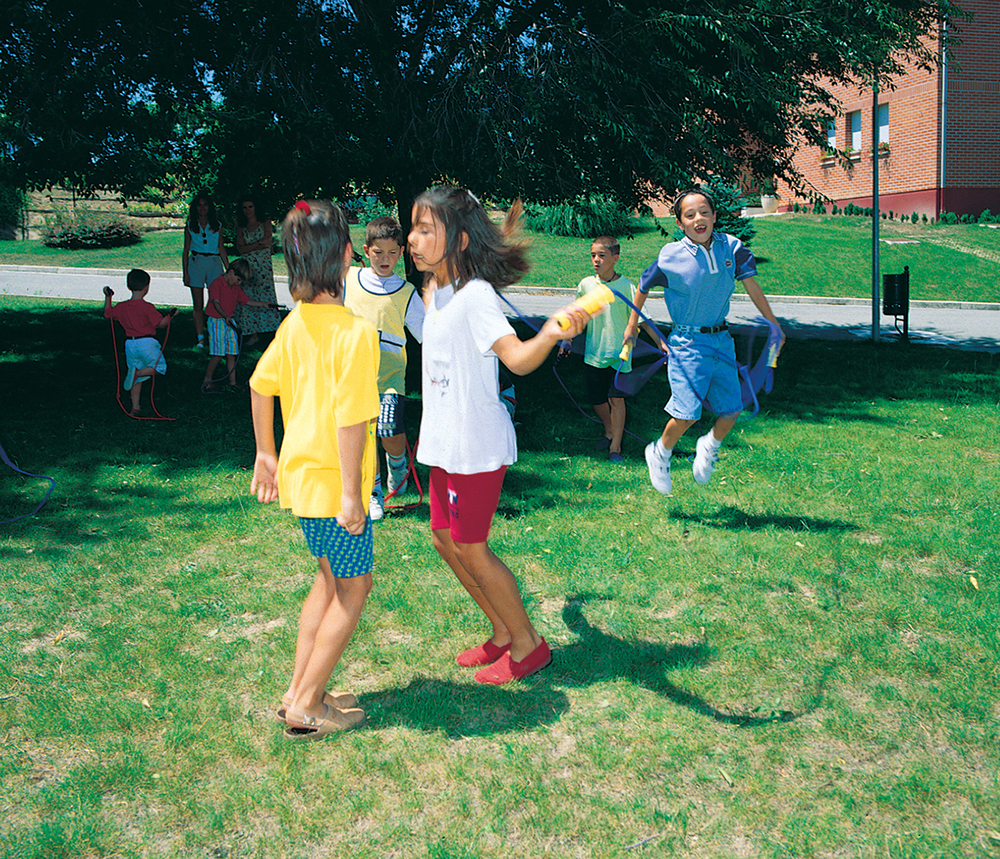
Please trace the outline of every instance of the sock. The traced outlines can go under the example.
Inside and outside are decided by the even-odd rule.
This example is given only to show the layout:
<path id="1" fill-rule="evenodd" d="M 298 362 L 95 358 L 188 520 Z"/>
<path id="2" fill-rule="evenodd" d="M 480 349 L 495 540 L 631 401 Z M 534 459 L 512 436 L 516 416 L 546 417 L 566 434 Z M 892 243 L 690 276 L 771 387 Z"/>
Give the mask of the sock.
<path id="1" fill-rule="evenodd" d="M 668 461 L 672 455 L 672 448 L 668 449 L 664 446 L 661 437 L 656 444 L 656 450 L 659 456 Z"/>
<path id="2" fill-rule="evenodd" d="M 708 439 L 707 445 L 713 452 L 717 452 L 721 446 L 722 440 L 716 438 L 713 432 L 709 431 L 704 438 Z"/>
<path id="3" fill-rule="evenodd" d="M 405 453 L 397 457 L 387 453 L 386 456 L 388 466 L 396 470 L 405 468 L 407 461 Z"/>
<path id="4" fill-rule="evenodd" d="M 376 495 L 380 496 L 383 494 L 381 484 L 381 475 L 377 474 L 375 478 L 372 495 Z"/>

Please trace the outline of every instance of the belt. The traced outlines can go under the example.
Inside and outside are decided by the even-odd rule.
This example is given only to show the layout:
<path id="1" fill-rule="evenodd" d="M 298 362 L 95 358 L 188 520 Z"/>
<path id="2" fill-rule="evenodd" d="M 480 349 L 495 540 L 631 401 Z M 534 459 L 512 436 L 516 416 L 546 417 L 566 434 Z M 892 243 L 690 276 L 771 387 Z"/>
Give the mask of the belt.
<path id="1" fill-rule="evenodd" d="M 218 253 L 214 253 L 202 252 L 191 251 L 190 254 L 192 255 L 205 256 L 209 256 L 211 257 L 220 255 Z"/>
<path id="2" fill-rule="evenodd" d="M 722 332 L 728 329 L 728 324 L 725 322 L 716 326 L 703 326 L 671 325 L 671 331 L 681 333 L 693 333 L 710 334 Z"/>
<path id="3" fill-rule="evenodd" d="M 129 336 L 125 339 L 130 340 L 152 339 L 156 338 L 152 335 L 143 335 L 141 336 Z"/>

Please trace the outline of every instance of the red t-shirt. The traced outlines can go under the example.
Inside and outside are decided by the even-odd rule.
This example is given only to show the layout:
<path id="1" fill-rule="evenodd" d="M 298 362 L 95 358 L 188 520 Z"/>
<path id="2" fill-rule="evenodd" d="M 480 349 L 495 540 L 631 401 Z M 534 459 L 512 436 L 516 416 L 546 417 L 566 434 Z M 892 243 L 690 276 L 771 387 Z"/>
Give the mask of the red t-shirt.
<path id="1" fill-rule="evenodd" d="M 120 302 L 105 312 L 105 317 L 120 322 L 127 336 L 138 337 L 155 336 L 156 328 L 163 318 L 156 308 L 143 299 L 137 300 L 128 300 Z"/>
<path id="2" fill-rule="evenodd" d="M 208 288 L 208 300 L 205 307 L 205 315 L 215 318 L 227 318 L 232 317 L 238 304 L 246 304 L 251 300 L 239 286 L 232 286 L 226 282 L 224 274 L 211 282 Z M 221 316 L 211 300 L 218 300 L 224 312 Z"/>

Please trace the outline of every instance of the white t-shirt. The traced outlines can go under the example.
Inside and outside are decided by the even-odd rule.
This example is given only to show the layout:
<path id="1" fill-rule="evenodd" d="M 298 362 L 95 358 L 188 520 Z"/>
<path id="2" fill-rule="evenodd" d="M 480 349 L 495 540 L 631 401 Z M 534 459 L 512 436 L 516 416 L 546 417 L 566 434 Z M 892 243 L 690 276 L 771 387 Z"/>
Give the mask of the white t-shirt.
<path id="1" fill-rule="evenodd" d="M 497 340 L 514 332 L 491 285 L 482 280 L 472 280 L 456 292 L 453 285 L 433 291 L 423 324 L 422 369 L 422 415 L 417 458 L 423 465 L 439 467 L 451 473 L 470 474 L 493 471 L 516 461 L 516 437 L 509 414 L 499 398 L 498 358 L 491 348 Z"/>

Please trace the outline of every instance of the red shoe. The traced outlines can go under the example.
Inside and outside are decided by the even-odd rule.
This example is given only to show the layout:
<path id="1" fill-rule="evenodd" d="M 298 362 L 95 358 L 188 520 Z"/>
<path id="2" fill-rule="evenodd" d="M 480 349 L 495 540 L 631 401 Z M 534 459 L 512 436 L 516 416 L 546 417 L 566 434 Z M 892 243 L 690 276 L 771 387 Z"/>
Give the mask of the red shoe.
<path id="1" fill-rule="evenodd" d="M 491 640 L 487 640 L 484 644 L 464 651 L 456 657 L 457 664 L 463 667 L 472 667 L 492 664 L 509 650 L 510 642 L 502 647 L 494 644 Z"/>
<path id="2" fill-rule="evenodd" d="M 474 675 L 474 679 L 480 683 L 500 685 L 526 677 L 546 667 L 552 660 L 551 650 L 543 637 L 541 644 L 524 659 L 518 662 L 511 659 L 509 651 L 505 653 L 495 663 L 481 670 Z"/>

